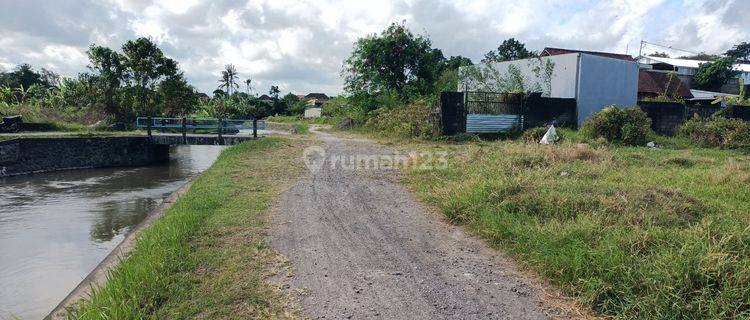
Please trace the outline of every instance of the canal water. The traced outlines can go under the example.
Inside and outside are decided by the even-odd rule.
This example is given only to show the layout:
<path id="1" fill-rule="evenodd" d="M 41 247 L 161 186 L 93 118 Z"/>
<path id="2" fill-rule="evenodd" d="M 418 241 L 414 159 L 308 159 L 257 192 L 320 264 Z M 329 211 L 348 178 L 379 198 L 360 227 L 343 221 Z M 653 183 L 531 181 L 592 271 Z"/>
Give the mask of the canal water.
<path id="1" fill-rule="evenodd" d="M 0 178 L 0 319 L 40 319 L 47 315 L 124 237 L 134 226 L 140 222 L 169 195 L 190 179 L 211 166 L 222 150 L 220 146 L 179 146 L 171 148 L 170 164 L 144 167 L 92 169 L 54 172 L 4 178 Z"/>

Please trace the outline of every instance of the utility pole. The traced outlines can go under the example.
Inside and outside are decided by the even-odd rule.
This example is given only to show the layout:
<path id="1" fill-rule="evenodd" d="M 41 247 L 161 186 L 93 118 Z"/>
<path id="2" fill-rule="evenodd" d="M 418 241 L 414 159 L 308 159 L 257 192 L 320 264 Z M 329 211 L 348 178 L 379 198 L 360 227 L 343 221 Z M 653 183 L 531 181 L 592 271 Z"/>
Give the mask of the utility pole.
<path id="1" fill-rule="evenodd" d="M 640 57 L 642 55 L 642 51 L 644 43 L 644 41 L 642 40 L 640 41 L 639 50 L 638 57 Z"/>

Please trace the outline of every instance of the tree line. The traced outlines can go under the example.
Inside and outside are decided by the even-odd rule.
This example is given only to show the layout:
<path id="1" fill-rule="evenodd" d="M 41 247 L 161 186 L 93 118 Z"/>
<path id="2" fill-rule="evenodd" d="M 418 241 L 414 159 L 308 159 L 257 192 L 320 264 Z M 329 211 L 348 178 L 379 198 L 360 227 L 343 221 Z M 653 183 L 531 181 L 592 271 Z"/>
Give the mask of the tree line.
<path id="1" fill-rule="evenodd" d="M 236 68 L 232 65 L 227 65 L 220 75 L 217 87 L 212 96 L 198 91 L 188 82 L 176 61 L 166 56 L 160 48 L 149 38 L 139 38 L 125 43 L 117 50 L 104 46 L 92 45 L 86 50 L 89 61 L 87 71 L 70 78 L 62 77 L 52 71 L 43 68 L 38 70 L 27 64 L 21 64 L 13 70 L 0 73 L 0 114 L 7 115 L 20 114 L 32 121 L 47 122 L 73 122 L 90 124 L 97 121 L 127 127 L 132 126 L 136 116 L 187 116 L 235 118 L 264 117 L 276 114 L 303 113 L 304 103 L 291 93 L 279 98 L 279 86 L 272 86 L 269 91 L 270 99 L 261 100 L 250 92 L 252 82 L 249 78 L 243 82 L 247 91 L 239 90 L 240 84 Z"/>

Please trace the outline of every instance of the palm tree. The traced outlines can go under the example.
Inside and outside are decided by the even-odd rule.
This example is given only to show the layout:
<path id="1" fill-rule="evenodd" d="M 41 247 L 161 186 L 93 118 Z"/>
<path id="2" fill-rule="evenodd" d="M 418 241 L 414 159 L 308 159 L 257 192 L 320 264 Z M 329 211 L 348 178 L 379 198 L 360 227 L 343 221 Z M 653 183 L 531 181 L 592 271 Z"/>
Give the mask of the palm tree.
<path id="1" fill-rule="evenodd" d="M 228 95 L 232 95 L 232 90 L 235 90 L 239 88 L 239 86 L 236 81 L 238 79 L 237 72 L 236 68 L 231 64 L 229 64 L 225 66 L 225 69 L 221 73 L 221 77 L 219 80 L 220 84 L 218 88 L 224 90 Z"/>
<path id="2" fill-rule="evenodd" d="M 250 92 L 252 88 L 251 85 L 252 80 L 248 78 L 248 79 L 245 80 L 245 82 L 247 90 L 247 94 L 250 95 Z"/>

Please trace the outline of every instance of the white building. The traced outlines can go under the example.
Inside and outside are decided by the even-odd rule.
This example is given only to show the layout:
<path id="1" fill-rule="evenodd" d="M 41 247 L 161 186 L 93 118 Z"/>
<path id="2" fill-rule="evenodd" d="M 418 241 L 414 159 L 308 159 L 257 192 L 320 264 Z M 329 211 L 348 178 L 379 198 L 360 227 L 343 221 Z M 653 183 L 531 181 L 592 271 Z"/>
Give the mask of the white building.
<path id="1" fill-rule="evenodd" d="M 637 60 L 641 68 L 654 70 L 673 71 L 680 77 L 682 81 L 692 88 L 690 84 L 692 78 L 701 64 L 707 63 L 710 61 L 671 58 L 667 58 L 650 56 L 641 56 Z M 743 79 L 746 84 L 750 84 L 750 64 L 737 64 L 734 69 L 740 72 L 739 77 Z"/>
<path id="2" fill-rule="evenodd" d="M 524 81 L 526 89 L 533 88 L 542 88 L 543 95 L 555 98 L 576 98 L 577 120 L 579 127 L 589 115 L 611 105 L 626 107 L 635 106 L 637 101 L 638 81 L 638 65 L 635 61 L 602 56 L 598 54 L 576 52 L 519 60 L 493 63 L 492 68 L 501 74 L 492 78 L 507 78 L 512 67 L 518 69 Z M 467 67 L 462 67 L 460 73 L 462 77 L 459 82 L 459 91 L 481 91 L 492 90 L 480 84 L 465 80 L 464 74 Z M 551 76 L 547 80 L 545 75 L 539 73 L 539 67 L 543 68 L 550 61 L 553 66 Z"/>

